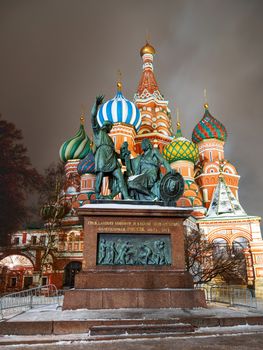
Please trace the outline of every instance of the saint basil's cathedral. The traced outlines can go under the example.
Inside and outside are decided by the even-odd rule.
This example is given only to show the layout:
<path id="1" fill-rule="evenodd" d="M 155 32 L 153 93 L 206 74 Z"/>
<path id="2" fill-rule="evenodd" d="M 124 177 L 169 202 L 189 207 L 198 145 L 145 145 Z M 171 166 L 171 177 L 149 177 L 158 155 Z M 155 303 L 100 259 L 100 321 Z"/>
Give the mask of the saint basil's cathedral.
<path id="1" fill-rule="evenodd" d="M 208 104 L 204 104 L 204 115 L 193 129 L 191 141 L 183 136 L 179 116 L 177 116 L 176 131 L 173 131 L 170 108 L 159 89 L 154 73 L 153 62 L 155 48 L 147 42 L 140 52 L 142 60 L 142 74 L 137 91 L 132 102 L 125 98 L 122 91 L 122 83 L 118 82 L 116 96 L 102 105 L 98 112 L 97 119 L 100 126 L 106 121 L 113 122 L 113 127 L 110 133 L 115 145 L 116 151 L 120 152 L 121 145 L 126 141 L 133 157 L 140 153 L 142 140 L 146 138 L 157 148 L 170 165 L 183 176 L 185 184 L 184 193 L 176 203 L 178 207 L 193 207 L 192 216 L 185 221 L 186 229 L 201 230 L 208 240 L 221 245 L 233 246 L 244 250 L 247 264 L 247 284 L 255 287 L 257 296 L 263 296 L 263 242 L 260 229 L 260 217 L 248 215 L 242 207 L 238 198 L 239 175 L 234 165 L 225 159 L 224 146 L 227 139 L 227 131 L 224 125 L 210 113 Z M 49 253 L 48 262 L 42 278 L 42 284 L 53 283 L 59 288 L 74 286 L 74 275 L 81 269 L 83 246 L 83 228 L 75 210 L 95 198 L 95 166 L 92 140 L 86 133 L 84 126 L 84 115 L 80 119 L 80 126 L 76 135 L 63 143 L 59 151 L 60 159 L 65 165 L 66 180 L 62 196 L 64 200 L 70 203 L 71 211 L 62 219 L 62 228 L 58 236 L 56 253 Z M 46 239 L 45 229 L 29 229 L 17 232 L 12 235 L 12 247 L 7 251 L 2 253 L 0 264 L 1 291 L 6 292 L 30 287 L 36 283 L 39 272 L 39 262 Z M 103 194 L 108 195 L 108 185 L 105 177 L 103 185 Z"/>

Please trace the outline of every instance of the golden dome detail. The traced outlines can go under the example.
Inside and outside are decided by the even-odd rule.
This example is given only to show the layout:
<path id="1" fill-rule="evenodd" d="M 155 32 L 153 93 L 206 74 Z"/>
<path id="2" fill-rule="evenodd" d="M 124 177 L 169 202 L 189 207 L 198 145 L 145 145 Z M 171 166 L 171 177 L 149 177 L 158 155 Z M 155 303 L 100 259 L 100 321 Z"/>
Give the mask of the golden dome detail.
<path id="1" fill-rule="evenodd" d="M 82 113 L 80 117 L 80 124 L 83 125 L 85 124 L 85 120 L 84 113 Z"/>
<path id="2" fill-rule="evenodd" d="M 151 45 L 147 42 L 146 43 L 141 49 L 140 52 L 141 57 L 145 54 L 150 54 L 154 55 L 156 52 L 153 46 Z"/>
<path id="3" fill-rule="evenodd" d="M 122 84 L 119 80 L 117 83 L 117 89 L 118 91 L 122 91 Z"/>

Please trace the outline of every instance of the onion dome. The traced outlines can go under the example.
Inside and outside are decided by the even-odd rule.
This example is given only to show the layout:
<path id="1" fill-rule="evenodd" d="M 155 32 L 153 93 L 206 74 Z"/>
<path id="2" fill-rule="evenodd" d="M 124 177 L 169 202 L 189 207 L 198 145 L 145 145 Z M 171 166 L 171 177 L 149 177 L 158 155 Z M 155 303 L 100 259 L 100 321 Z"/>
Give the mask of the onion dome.
<path id="1" fill-rule="evenodd" d="M 156 52 L 153 46 L 151 46 L 147 41 L 146 44 L 141 48 L 140 53 L 141 57 L 145 54 L 150 54 L 154 55 Z"/>
<path id="2" fill-rule="evenodd" d="M 78 131 L 74 137 L 64 142 L 61 147 L 59 152 L 60 158 L 63 162 L 67 162 L 68 160 L 79 159 L 83 159 L 90 151 L 91 150 L 90 145 L 91 142 L 85 131 L 84 126 L 84 118 L 83 115 L 80 119 L 81 123 Z"/>
<path id="3" fill-rule="evenodd" d="M 208 105 L 207 102 L 204 106 L 205 110 L 204 116 L 203 117 L 195 127 L 192 134 L 192 141 L 196 143 L 197 143 L 205 139 L 210 139 L 214 138 L 222 141 L 226 141 L 227 137 L 227 132 L 225 126 L 219 121 L 214 117 L 211 115 L 208 109 Z"/>
<path id="4" fill-rule="evenodd" d="M 106 120 L 112 123 L 124 123 L 133 126 L 137 131 L 141 124 L 141 117 L 139 109 L 135 105 L 134 103 L 126 99 L 123 95 L 121 90 L 123 85 L 118 81 L 117 86 L 118 90 L 116 96 L 112 99 L 104 103 L 100 108 L 97 115 L 97 119 L 100 126 L 101 127 Z"/>
<path id="5" fill-rule="evenodd" d="M 95 159 L 93 154 L 91 150 L 90 151 L 84 159 L 80 160 L 80 161 L 77 167 L 77 172 L 78 170 L 79 175 L 88 174 L 95 174 Z"/>
<path id="6" fill-rule="evenodd" d="M 177 131 L 175 136 L 173 140 L 164 148 L 163 153 L 164 158 L 170 163 L 172 163 L 176 161 L 183 160 L 189 161 L 194 163 L 198 160 L 199 153 L 197 145 L 189 140 L 182 136 L 180 121 L 178 119 L 177 124 Z"/>

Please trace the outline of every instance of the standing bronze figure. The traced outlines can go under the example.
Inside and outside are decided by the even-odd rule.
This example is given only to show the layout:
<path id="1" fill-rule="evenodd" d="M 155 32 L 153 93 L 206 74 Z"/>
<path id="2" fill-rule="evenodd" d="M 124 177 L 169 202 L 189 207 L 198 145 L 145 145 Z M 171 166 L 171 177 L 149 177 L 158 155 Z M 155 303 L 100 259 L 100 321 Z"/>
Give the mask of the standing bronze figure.
<path id="1" fill-rule="evenodd" d="M 122 194 L 124 199 L 130 199 L 120 166 L 117 153 L 116 153 L 113 141 L 109 135 L 112 128 L 112 123 L 108 121 L 105 121 L 101 128 L 99 125 L 97 119 L 98 108 L 102 104 L 104 96 L 97 96 L 91 112 L 91 117 L 95 148 L 95 169 L 96 177 L 95 192 L 97 198 L 104 198 L 101 194 L 102 181 L 104 176 L 108 176 L 118 184 L 118 190 Z"/>

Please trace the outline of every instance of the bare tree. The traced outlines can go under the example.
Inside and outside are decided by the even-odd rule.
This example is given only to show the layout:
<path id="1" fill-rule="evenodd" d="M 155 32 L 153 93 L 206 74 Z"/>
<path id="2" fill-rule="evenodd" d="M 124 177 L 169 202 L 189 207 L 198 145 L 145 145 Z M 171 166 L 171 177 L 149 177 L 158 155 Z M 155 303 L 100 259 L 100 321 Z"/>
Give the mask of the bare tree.
<path id="1" fill-rule="evenodd" d="M 48 191 L 43 191 L 45 196 L 41 197 L 46 199 L 46 203 L 42 207 L 40 211 L 40 216 L 44 222 L 44 226 L 46 230 L 46 235 L 45 240 L 41 247 L 41 255 L 39 267 L 39 283 L 41 283 L 42 278 L 43 274 L 48 268 L 51 262 L 49 257 L 56 255 L 58 248 L 58 235 L 61 230 L 61 223 L 63 218 L 69 210 L 68 202 L 60 199 L 60 195 L 61 189 L 63 185 L 63 176 L 58 176 L 57 174 L 61 175 L 61 168 L 59 164 L 57 167 L 51 166 L 46 172 L 46 176 L 47 182 L 50 186 Z"/>
<path id="2" fill-rule="evenodd" d="M 210 282 L 217 277 L 221 277 L 227 282 L 242 284 L 246 283 L 247 279 L 246 270 L 246 262 L 244 253 L 241 249 L 236 249 L 227 245 L 218 244 L 208 241 L 204 235 L 199 231 L 192 229 L 190 231 L 185 233 L 185 245 L 186 269 L 192 274 L 195 284 L 201 284 Z"/>
<path id="3" fill-rule="evenodd" d="M 39 191 L 39 205 L 42 207 L 44 204 L 54 202 L 57 200 L 58 192 L 59 190 L 63 189 L 64 184 L 66 180 L 65 177 L 65 172 L 64 165 L 61 161 L 56 163 L 51 164 L 44 170 L 42 186 L 40 186 Z"/>

